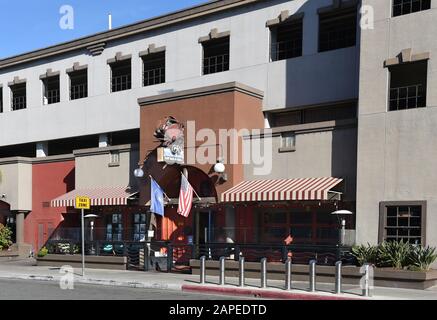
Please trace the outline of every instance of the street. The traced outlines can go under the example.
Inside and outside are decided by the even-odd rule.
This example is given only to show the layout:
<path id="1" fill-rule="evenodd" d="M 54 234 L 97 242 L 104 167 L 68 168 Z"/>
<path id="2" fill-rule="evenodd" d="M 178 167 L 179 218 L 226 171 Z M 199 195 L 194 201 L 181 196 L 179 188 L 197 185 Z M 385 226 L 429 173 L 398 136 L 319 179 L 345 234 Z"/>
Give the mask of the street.
<path id="1" fill-rule="evenodd" d="M 25 280 L 10 280 L 0 279 L 0 300 L 110 300 L 204 300 L 221 300 L 238 299 L 234 297 L 218 296 L 203 294 L 194 294 L 183 292 L 178 292 L 169 290 L 147 289 L 138 288 L 116 287 L 97 285 L 79 284 L 75 284 L 74 290 L 62 290 L 57 282 L 52 282 Z"/>

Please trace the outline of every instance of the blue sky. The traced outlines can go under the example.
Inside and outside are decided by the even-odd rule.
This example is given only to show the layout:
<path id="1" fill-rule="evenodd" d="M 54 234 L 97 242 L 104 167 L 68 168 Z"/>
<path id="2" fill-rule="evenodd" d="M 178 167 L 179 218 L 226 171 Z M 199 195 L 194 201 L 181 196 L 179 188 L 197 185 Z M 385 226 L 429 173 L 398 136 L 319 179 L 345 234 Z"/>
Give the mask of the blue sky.
<path id="1" fill-rule="evenodd" d="M 108 12 L 113 15 L 113 28 L 117 27 L 202 3 L 208 0 L 87 0 L 0 0 L 1 9 L 0 16 L 0 59 L 12 56 L 95 33 L 107 30 L 108 26 Z M 63 5 L 70 5 L 74 10 L 74 30 L 62 30 L 58 24 L 62 16 L 59 11 Z"/>

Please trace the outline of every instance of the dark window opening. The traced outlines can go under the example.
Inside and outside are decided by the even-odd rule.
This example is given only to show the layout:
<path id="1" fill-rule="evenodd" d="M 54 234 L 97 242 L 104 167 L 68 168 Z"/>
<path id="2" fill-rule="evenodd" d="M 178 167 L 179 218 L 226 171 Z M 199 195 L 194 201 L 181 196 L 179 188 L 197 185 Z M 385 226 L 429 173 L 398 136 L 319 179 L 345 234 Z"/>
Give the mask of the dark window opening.
<path id="1" fill-rule="evenodd" d="M 319 52 L 334 50 L 343 48 L 356 46 L 357 26 L 357 9 L 354 7 L 349 9 L 338 10 L 333 13 L 325 14 L 321 14 L 319 18 Z"/>
<path id="2" fill-rule="evenodd" d="M 86 69 L 84 70 L 76 71 L 69 73 L 70 81 L 70 100 L 75 100 L 84 98 L 88 97 L 88 73 Z"/>
<path id="3" fill-rule="evenodd" d="M 74 150 L 84 149 L 91 148 L 96 148 L 98 145 L 98 135 L 93 135 L 89 136 L 85 136 L 72 138 L 48 141 L 48 148 L 49 156 L 57 155 L 72 154 Z"/>
<path id="4" fill-rule="evenodd" d="M 407 109 L 426 107 L 427 85 L 427 61 L 413 63 L 401 64 L 390 68 L 390 82 L 389 105 L 389 111 L 393 111 Z"/>
<path id="5" fill-rule="evenodd" d="M 298 19 L 300 20 L 287 23 L 283 23 L 271 28 L 272 45 L 271 52 L 271 61 L 277 61 L 302 56 L 303 28 L 303 19 Z"/>
<path id="6" fill-rule="evenodd" d="M 416 12 L 427 10 L 431 8 L 431 0 L 393 0 L 393 17 L 404 15 Z"/>
<path id="7" fill-rule="evenodd" d="M 142 213 L 135 213 L 133 216 L 134 221 L 133 222 L 133 241 L 146 241 L 147 239 L 147 231 L 146 218 L 146 214 Z"/>
<path id="8" fill-rule="evenodd" d="M 211 40 L 203 43 L 203 73 L 204 75 L 227 71 L 229 70 L 230 52 L 230 37 L 225 37 L 215 40 Z"/>
<path id="9" fill-rule="evenodd" d="M 109 144 L 112 146 L 122 145 L 129 144 L 138 144 L 140 140 L 140 134 L 139 129 L 133 129 L 135 130 L 130 130 L 117 132 L 113 132 L 109 134 Z"/>
<path id="10" fill-rule="evenodd" d="M 147 55 L 143 57 L 143 86 L 149 86 L 158 84 L 165 83 L 165 65 L 166 67 L 165 58 L 165 52 L 166 51 Z"/>
<path id="11" fill-rule="evenodd" d="M 338 120 L 353 119 L 357 117 L 357 103 L 346 103 L 344 104 L 311 108 L 301 110 L 276 113 L 270 114 L 271 125 L 276 127 L 305 124 L 319 122 Z"/>
<path id="12" fill-rule="evenodd" d="M 384 209 L 383 226 L 383 237 L 379 241 L 400 241 L 409 242 L 413 244 L 424 244 L 422 231 L 424 219 L 421 205 L 400 205 L 398 206 L 386 206 Z"/>
<path id="13" fill-rule="evenodd" d="M 59 74 L 58 76 L 54 76 L 46 78 L 43 81 L 44 94 L 43 99 L 44 99 L 43 103 L 44 105 L 58 103 L 60 102 L 60 83 Z"/>
<path id="14" fill-rule="evenodd" d="M 132 74 L 131 67 L 131 60 L 130 59 L 121 61 L 110 64 L 111 70 L 111 92 L 115 92 L 127 90 L 131 89 L 131 78 Z"/>
<path id="15" fill-rule="evenodd" d="M 26 144 L 23 144 L 10 146 L 0 147 L 0 158 L 18 157 L 35 157 L 36 153 L 36 147 L 34 143 L 30 143 Z"/>
<path id="16" fill-rule="evenodd" d="M 117 213 L 117 214 L 108 215 L 106 218 L 107 219 L 106 228 L 106 240 L 109 241 L 122 241 L 123 239 L 123 229 L 122 214 Z"/>
<path id="17" fill-rule="evenodd" d="M 11 95 L 12 95 L 11 99 L 12 107 L 12 111 L 26 109 L 27 105 L 26 98 L 26 83 L 21 83 L 23 84 L 18 84 L 10 86 L 11 90 Z"/>

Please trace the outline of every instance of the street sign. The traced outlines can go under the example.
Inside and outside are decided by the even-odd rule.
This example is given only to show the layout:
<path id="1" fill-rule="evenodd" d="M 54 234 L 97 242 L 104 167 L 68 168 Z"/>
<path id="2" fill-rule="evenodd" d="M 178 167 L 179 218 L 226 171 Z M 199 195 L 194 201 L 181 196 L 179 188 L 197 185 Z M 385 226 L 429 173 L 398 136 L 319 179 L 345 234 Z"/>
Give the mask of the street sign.
<path id="1" fill-rule="evenodd" d="M 91 206 L 91 199 L 87 197 L 76 197 L 75 202 L 75 208 L 78 209 L 89 210 Z"/>

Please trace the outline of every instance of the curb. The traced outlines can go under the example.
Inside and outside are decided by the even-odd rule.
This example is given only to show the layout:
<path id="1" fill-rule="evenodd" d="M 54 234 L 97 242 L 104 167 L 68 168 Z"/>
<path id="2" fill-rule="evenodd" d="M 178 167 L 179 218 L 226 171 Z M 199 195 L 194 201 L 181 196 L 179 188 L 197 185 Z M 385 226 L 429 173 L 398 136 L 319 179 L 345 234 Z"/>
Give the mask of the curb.
<path id="1" fill-rule="evenodd" d="M 355 297 L 350 297 L 335 295 L 334 294 L 330 296 L 310 293 L 285 292 L 257 289 L 229 287 L 206 286 L 196 285 L 182 285 L 182 291 L 190 292 L 228 295 L 237 296 L 241 296 L 261 298 L 271 299 L 294 300 L 367 300 L 367 299 Z"/>

